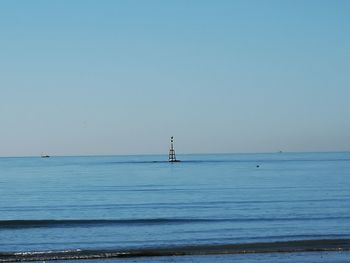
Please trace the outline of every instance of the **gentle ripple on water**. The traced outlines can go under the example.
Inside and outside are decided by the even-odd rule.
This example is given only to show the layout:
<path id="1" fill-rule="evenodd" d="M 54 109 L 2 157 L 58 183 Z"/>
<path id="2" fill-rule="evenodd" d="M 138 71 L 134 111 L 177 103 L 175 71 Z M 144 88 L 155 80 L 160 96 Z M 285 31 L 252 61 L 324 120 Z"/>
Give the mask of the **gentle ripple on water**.
<path id="1" fill-rule="evenodd" d="M 183 162 L 172 164 L 166 162 L 166 156 L 113 156 L 30 158 L 0 158 L 0 252 L 93 249 L 128 249 L 170 246 L 242 244 L 246 243 L 303 240 L 339 239 L 346 240 L 350 238 L 350 153 L 276 153 L 269 154 L 195 155 L 180 155 Z"/>

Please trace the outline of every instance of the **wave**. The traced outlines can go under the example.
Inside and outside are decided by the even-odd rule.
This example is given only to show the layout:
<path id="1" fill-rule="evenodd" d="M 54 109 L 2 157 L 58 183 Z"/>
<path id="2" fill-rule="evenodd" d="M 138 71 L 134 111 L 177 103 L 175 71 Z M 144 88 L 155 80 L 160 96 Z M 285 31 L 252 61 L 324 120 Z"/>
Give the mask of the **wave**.
<path id="1" fill-rule="evenodd" d="M 0 229 L 11 228 L 26 228 L 49 227 L 66 227 L 89 226 L 95 226 L 118 225 L 139 225 L 162 224 L 176 224 L 196 222 L 210 222 L 212 219 L 193 219 L 171 218 L 151 218 L 147 219 L 62 219 L 56 220 L 52 219 L 38 220 L 0 220 Z"/>
<path id="2" fill-rule="evenodd" d="M 275 217 L 253 218 L 181 218 L 159 218 L 137 219 L 62 219 L 56 220 L 52 219 L 38 220 L 0 220 L 0 229 L 14 229 L 37 228 L 50 228 L 57 227 L 61 228 L 70 227 L 88 227 L 92 226 L 97 227 L 105 226 L 132 225 L 151 225 L 174 224 L 182 224 L 205 223 L 222 223 L 239 222 L 243 223 L 248 222 L 273 222 L 296 221 L 308 221 L 331 220 L 349 220 L 350 216 L 337 217 L 331 216 L 325 216 L 323 217 L 281 217 L 279 218 Z"/>
<path id="3" fill-rule="evenodd" d="M 159 247 L 123 250 L 78 250 L 48 251 L 7 252 L 0 252 L 0 262 L 38 261 L 53 260 L 91 259 L 114 258 L 143 257 L 190 255 L 230 254 L 261 253 L 282 253 L 305 252 L 328 251 L 350 251 L 350 239 L 321 239 L 317 240 L 303 240 L 279 242 L 267 242 L 240 244 L 206 245 L 194 245 L 167 247 Z"/>
<path id="4" fill-rule="evenodd" d="M 285 159 L 277 159 L 279 158 L 272 159 L 268 158 L 264 159 L 265 158 L 257 159 L 240 159 L 235 159 L 186 159 L 180 160 L 179 163 L 256 163 L 263 162 L 261 163 L 290 162 L 345 162 L 350 161 L 350 159 L 348 158 L 336 158 L 332 159 L 328 158 L 322 159 L 295 158 Z M 130 160 L 126 161 L 117 161 L 105 162 L 102 164 L 142 164 L 163 163 L 169 163 L 169 161 L 167 160 L 146 160 L 142 161 L 138 160 Z"/>
<path id="5" fill-rule="evenodd" d="M 137 203 L 131 204 L 127 203 L 121 204 L 114 204 L 110 203 L 104 204 L 89 204 L 69 205 L 60 206 L 40 205 L 18 206 L 4 206 L 0 207 L 0 211 L 19 211 L 58 210 L 81 209 L 121 209 L 125 208 L 128 209 L 132 208 L 133 209 L 153 207 L 162 208 L 164 207 L 171 208 L 175 207 L 176 208 L 208 207 L 221 205 L 240 204 L 257 204 L 261 205 L 266 204 L 301 203 L 310 202 L 316 203 L 335 202 L 339 203 L 340 202 L 350 201 L 350 198 L 344 198 L 335 198 L 313 199 L 304 199 L 290 200 L 286 199 L 274 200 L 254 200 L 214 201 L 181 202 L 168 202 L 146 203 Z M 224 188 L 234 190 L 240 188 Z M 190 191 L 194 191 L 197 189 L 185 189 Z M 210 189 L 204 189 L 207 190 L 216 189 L 212 188 Z M 254 188 L 246 188 L 249 189 L 256 189 Z"/>

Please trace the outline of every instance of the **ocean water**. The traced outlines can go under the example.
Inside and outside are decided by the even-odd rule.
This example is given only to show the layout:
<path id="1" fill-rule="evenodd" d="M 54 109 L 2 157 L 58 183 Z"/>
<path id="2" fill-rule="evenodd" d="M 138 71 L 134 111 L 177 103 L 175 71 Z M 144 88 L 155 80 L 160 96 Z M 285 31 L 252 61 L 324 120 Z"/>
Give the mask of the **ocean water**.
<path id="1" fill-rule="evenodd" d="M 202 246 L 200 254 L 205 254 L 206 249 L 215 247 L 222 252 L 221 245 L 253 244 L 252 249 L 261 243 L 271 244 L 270 251 L 274 252 L 274 242 L 340 240 L 340 249 L 348 249 L 350 237 L 350 153 L 272 153 L 263 154 L 182 155 L 177 157 L 183 162 L 168 164 L 166 155 L 130 156 L 108 156 L 29 158 L 0 158 L 0 261 L 10 261 L 31 253 L 44 254 L 60 252 L 59 256 L 85 251 L 115 251 L 153 251 L 159 248 L 172 248 L 163 255 L 175 254 L 176 248 L 180 247 L 190 252 L 193 246 Z M 303 247 L 302 252 L 311 249 Z M 331 249 L 338 250 L 337 245 Z"/>

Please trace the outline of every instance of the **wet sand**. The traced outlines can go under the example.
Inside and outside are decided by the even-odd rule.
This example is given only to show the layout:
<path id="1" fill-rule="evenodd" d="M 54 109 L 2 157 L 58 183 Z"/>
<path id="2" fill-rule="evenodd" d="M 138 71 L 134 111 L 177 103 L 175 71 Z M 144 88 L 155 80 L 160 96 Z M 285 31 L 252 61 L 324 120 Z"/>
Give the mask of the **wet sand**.
<path id="1" fill-rule="evenodd" d="M 173 247 L 164 247 L 123 250 L 82 250 L 60 251 L 49 251 L 17 253 L 0 253 L 0 262 L 36 261 L 57 260 L 89 259 L 128 258 L 165 257 L 174 256 L 212 255 L 237 254 L 291 253 L 312 252 L 333 252 L 350 251 L 350 239 L 329 239 L 327 240 L 306 240 L 279 242 L 254 243 L 242 244 L 212 245 L 185 246 Z"/>
<path id="2" fill-rule="evenodd" d="M 192 263 L 210 263 L 214 262 L 227 263 L 235 262 L 246 263 L 259 263 L 263 262 L 270 263 L 316 263 L 348 263 L 350 258 L 350 251 L 342 251 L 340 252 L 314 252 L 292 253 L 274 253 L 252 254 L 236 254 L 214 255 L 179 256 L 151 257 L 130 258 L 114 259 L 82 260 L 78 262 L 89 263 L 110 263 L 114 262 L 137 263 L 150 263 L 148 262 L 157 263 L 171 262 Z M 75 263 L 78 261 L 56 261 L 59 263 Z"/>

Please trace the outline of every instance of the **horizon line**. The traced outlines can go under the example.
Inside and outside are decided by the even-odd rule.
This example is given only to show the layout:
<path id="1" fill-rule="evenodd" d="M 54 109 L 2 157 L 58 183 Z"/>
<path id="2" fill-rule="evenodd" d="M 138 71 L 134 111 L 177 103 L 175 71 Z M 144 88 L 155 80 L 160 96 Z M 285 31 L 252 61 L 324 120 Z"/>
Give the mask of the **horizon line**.
<path id="1" fill-rule="evenodd" d="M 310 153 L 350 153 L 350 150 L 334 150 L 330 151 L 281 151 L 259 152 L 222 152 L 200 153 L 177 153 L 178 156 L 189 155 L 233 155 L 256 154 L 296 154 L 301 153 L 305 154 Z M 49 154 L 50 157 L 111 157 L 116 156 L 114 157 L 131 156 L 166 156 L 169 154 L 165 153 L 140 153 L 138 154 L 79 154 L 57 155 L 54 154 L 52 155 Z M 41 158 L 41 157 L 40 153 L 39 155 L 34 155 L 12 156 L 0 156 L 0 158 Z"/>

